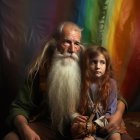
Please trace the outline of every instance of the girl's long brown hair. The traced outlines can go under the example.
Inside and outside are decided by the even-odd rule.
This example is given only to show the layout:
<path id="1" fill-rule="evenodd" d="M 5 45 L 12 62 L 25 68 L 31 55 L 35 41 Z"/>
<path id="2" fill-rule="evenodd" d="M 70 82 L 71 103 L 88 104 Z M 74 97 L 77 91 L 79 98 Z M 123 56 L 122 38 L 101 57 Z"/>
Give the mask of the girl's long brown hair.
<path id="1" fill-rule="evenodd" d="M 98 103 L 100 99 L 100 101 L 104 108 L 105 111 L 107 106 L 107 102 L 109 91 L 108 93 L 110 86 L 110 78 L 114 78 L 113 73 L 112 67 L 109 55 L 107 51 L 104 47 L 93 45 L 95 46 L 88 47 L 85 51 L 82 61 L 82 63 L 81 70 L 82 68 L 82 73 L 81 96 L 79 107 L 79 109 L 78 109 L 81 114 L 84 114 L 87 109 L 88 105 L 88 92 L 91 84 L 93 80 L 93 74 L 90 70 L 90 63 L 91 59 L 92 59 L 100 54 L 101 54 L 105 57 L 106 63 L 106 70 L 104 75 L 100 81 L 99 86 L 100 87 L 98 93 L 99 99 L 98 97 L 96 103 Z"/>

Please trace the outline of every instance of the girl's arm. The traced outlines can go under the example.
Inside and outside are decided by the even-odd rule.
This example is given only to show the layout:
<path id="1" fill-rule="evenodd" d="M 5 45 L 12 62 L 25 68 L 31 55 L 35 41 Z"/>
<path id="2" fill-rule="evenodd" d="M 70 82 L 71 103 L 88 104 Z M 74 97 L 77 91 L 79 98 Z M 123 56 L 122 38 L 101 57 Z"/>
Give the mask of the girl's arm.
<path id="1" fill-rule="evenodd" d="M 109 102 L 113 104 L 112 105 L 110 103 L 110 109 L 112 106 L 113 105 L 115 108 L 113 109 L 115 109 L 113 113 L 111 113 L 111 115 L 107 117 L 109 123 L 108 124 L 106 127 L 106 128 L 109 132 L 115 130 L 119 128 L 122 121 L 122 117 L 125 109 L 125 105 L 123 101 L 121 100 L 117 100 L 118 92 L 117 93 L 117 88 L 116 81 L 113 85 L 112 83 L 113 86 L 112 90 L 113 88 L 111 95 L 111 99 L 115 100 L 116 101 L 117 101 L 116 103 L 116 107 L 115 107 L 115 103 L 116 102 L 112 101 Z M 116 95 L 116 98 L 113 99 L 114 96 L 115 98 L 115 96 L 112 95 L 114 94 Z"/>

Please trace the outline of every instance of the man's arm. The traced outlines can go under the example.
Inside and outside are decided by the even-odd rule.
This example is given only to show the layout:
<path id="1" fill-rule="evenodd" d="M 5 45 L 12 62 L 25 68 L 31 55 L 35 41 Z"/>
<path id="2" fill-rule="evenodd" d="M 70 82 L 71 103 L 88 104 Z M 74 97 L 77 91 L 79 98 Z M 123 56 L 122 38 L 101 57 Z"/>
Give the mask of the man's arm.
<path id="1" fill-rule="evenodd" d="M 33 104 L 32 106 L 31 95 L 27 87 L 27 86 L 26 82 L 25 84 L 19 91 L 19 92 L 16 97 L 14 101 L 11 103 L 9 113 L 7 120 L 7 122 L 9 126 L 10 127 L 12 128 L 14 124 L 14 119 L 16 116 L 20 115 L 24 116 L 28 121 L 30 114 L 31 110 L 34 108 Z"/>
<path id="2" fill-rule="evenodd" d="M 14 125 L 20 135 L 21 138 L 25 140 L 40 140 L 40 138 L 38 134 L 33 130 L 32 130 L 28 124 L 28 122 L 26 118 L 22 115 L 17 115 L 14 119 Z"/>
<path id="3" fill-rule="evenodd" d="M 11 129 L 15 128 L 19 134 L 21 138 L 23 138 L 25 140 L 40 140 L 39 136 L 31 129 L 28 123 L 28 122 L 33 111 L 37 109 L 37 107 L 33 102 L 32 98 L 34 94 L 29 92 L 32 91 L 29 87 L 28 83 L 25 82 L 25 83 L 21 89 L 20 90 L 16 98 L 12 103 L 10 107 L 10 110 L 9 115 L 7 121 L 8 125 L 12 128 Z"/>

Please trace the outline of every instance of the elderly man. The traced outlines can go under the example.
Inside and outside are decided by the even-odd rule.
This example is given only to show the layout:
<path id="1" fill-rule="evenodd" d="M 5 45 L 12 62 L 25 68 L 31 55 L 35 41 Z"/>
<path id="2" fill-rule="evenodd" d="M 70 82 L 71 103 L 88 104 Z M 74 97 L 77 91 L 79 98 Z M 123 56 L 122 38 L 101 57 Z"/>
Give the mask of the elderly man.
<path id="1" fill-rule="evenodd" d="M 42 50 L 31 65 L 28 70 L 28 76 L 27 80 L 22 88 L 19 92 L 18 96 L 12 103 L 8 119 L 9 126 L 13 127 L 13 131 L 9 133 L 5 136 L 4 140 L 21 140 L 19 139 L 28 140 L 56 140 L 71 139 L 69 134 L 70 120 L 70 114 L 77 111 L 76 110 L 79 102 L 80 92 L 81 77 L 80 66 L 80 58 L 83 52 L 83 48 L 81 44 L 81 29 L 75 24 L 71 22 L 63 22 L 58 28 L 56 32 L 52 38 L 48 41 L 46 43 Z M 113 129 L 112 124 L 117 123 L 121 119 L 124 109 L 124 104 L 121 102 L 119 102 L 117 111 L 116 112 L 116 117 L 114 113 L 114 116 L 110 120 L 111 123 L 108 125 L 108 129 Z"/>

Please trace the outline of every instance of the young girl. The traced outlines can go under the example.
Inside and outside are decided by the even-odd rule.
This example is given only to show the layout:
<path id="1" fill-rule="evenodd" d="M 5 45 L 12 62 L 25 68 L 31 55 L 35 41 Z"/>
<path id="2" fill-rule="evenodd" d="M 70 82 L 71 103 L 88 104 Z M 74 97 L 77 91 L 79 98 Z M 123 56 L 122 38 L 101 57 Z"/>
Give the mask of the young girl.
<path id="1" fill-rule="evenodd" d="M 111 115 L 115 112 L 117 104 L 117 87 L 115 79 L 113 78 L 113 74 L 112 67 L 109 55 L 106 49 L 102 47 L 98 46 L 93 46 L 86 49 L 85 54 L 82 65 L 82 82 L 81 99 L 78 112 L 82 115 L 76 115 L 75 119 L 78 123 L 78 121 L 83 122 L 87 121 L 87 116 L 89 116 L 93 113 L 94 115 L 93 122 L 101 117 L 104 118 L 107 116 Z M 110 133 L 104 134 L 101 130 L 103 129 L 97 129 L 95 133 L 88 137 L 85 137 L 84 140 L 98 140 L 102 139 L 113 140 L 120 140 L 120 134 L 116 131 L 114 131 Z M 106 119 L 101 119 L 102 121 L 106 121 Z"/>

